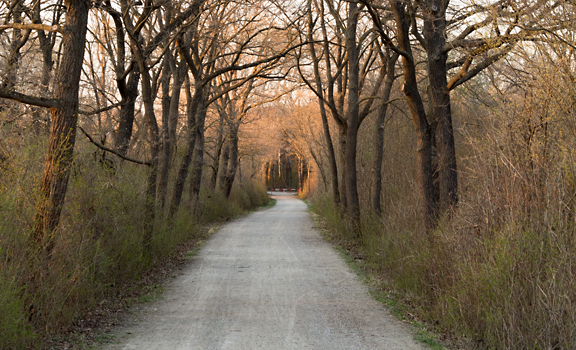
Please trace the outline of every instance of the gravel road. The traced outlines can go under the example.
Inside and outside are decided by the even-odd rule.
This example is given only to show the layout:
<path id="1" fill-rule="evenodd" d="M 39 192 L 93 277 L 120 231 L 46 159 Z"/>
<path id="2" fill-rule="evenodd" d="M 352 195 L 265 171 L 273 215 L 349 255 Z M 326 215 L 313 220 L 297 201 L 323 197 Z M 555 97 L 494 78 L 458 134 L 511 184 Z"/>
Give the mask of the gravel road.
<path id="1" fill-rule="evenodd" d="M 358 349 L 424 349 L 413 338 L 413 330 L 389 314 L 382 306 L 368 295 L 367 289 L 350 270 L 330 245 L 318 233 L 304 203 L 293 196 L 274 196 L 278 203 L 271 209 L 259 211 L 223 226 L 206 244 L 183 272 L 168 285 L 161 301 L 148 304 L 136 314 L 136 321 L 118 330 L 113 344 L 105 345 L 105 349 L 164 349 L 177 350 L 200 349 L 204 350 L 221 349 L 241 350 L 264 349 L 313 349 L 317 350 Z"/>

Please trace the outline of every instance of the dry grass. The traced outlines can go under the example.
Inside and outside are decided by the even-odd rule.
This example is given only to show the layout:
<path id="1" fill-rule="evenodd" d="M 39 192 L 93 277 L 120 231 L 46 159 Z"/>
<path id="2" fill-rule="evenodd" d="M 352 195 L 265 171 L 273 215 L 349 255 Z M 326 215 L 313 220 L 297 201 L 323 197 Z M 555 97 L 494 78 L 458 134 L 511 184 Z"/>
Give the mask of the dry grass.
<path id="1" fill-rule="evenodd" d="M 570 82 L 557 81 L 553 72 L 541 72 L 531 77 L 531 91 L 520 90 L 480 103 L 474 96 L 490 97 L 489 87 L 480 87 L 473 95 L 454 95 L 456 110 L 461 187 L 459 207 L 441 221 L 432 242 L 424 239 L 416 187 L 410 182 L 413 166 L 407 165 L 404 159 L 410 159 L 410 136 L 397 124 L 387 143 L 387 158 L 384 169 L 384 215 L 378 219 L 371 216 L 368 198 L 371 178 L 369 167 L 361 168 L 360 182 L 364 187 L 363 211 L 365 219 L 361 238 L 347 245 L 357 248 L 365 261 L 364 267 L 382 280 L 388 290 L 399 295 L 418 319 L 423 319 L 450 338 L 454 335 L 466 340 L 464 348 L 497 349 L 576 349 L 576 150 L 576 126 L 571 109 L 576 99 Z M 318 196 L 312 200 L 316 210 L 327 219 L 335 239 L 348 239 L 344 224 L 328 197 Z M 362 164 L 370 164 L 370 142 L 361 145 Z"/>
<path id="2" fill-rule="evenodd" d="M 55 244 L 50 258 L 28 248 L 28 236 L 32 229 L 36 188 L 43 161 L 42 143 L 35 137 L 27 138 L 3 129 L 2 150 L 5 156 L 0 173 L 0 305 L 0 349 L 43 348 L 47 339 L 68 329 L 88 311 L 99 309 L 103 300 L 112 298 L 126 282 L 141 279 L 147 271 L 168 257 L 177 245 L 203 234 L 201 228 L 207 223 L 230 218 L 268 202 L 265 190 L 247 181 L 233 189 L 233 198 L 229 200 L 204 188 L 199 202 L 194 204 L 186 199 L 173 222 L 166 222 L 160 214 L 155 222 L 150 253 L 145 252 L 146 245 L 144 241 L 146 172 L 144 168 L 125 163 L 114 171 L 99 164 L 92 148 L 85 144 L 79 143 L 61 223 L 55 234 Z"/>

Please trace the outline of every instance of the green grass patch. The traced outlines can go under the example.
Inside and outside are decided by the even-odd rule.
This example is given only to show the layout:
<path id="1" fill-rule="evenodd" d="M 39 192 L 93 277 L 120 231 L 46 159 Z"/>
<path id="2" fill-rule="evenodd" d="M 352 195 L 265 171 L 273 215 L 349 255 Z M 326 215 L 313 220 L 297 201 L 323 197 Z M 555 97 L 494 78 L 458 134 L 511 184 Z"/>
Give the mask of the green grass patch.
<path id="1" fill-rule="evenodd" d="M 157 284 L 156 284 L 149 286 L 148 291 L 148 292 L 144 294 L 139 297 L 138 301 L 146 303 L 155 301 L 160 300 L 165 290 L 163 285 Z"/>
<path id="2" fill-rule="evenodd" d="M 262 208 L 267 209 L 271 208 L 275 206 L 277 202 L 277 200 L 273 198 L 269 198 L 268 202 L 263 206 L 262 207 Z"/>

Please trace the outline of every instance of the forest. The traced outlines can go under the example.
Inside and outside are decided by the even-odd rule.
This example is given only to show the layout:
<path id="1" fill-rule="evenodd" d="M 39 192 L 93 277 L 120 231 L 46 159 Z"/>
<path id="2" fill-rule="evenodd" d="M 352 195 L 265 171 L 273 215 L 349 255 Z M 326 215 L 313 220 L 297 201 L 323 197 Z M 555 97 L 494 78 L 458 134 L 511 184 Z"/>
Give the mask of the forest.
<path id="1" fill-rule="evenodd" d="M 0 307 L 0 349 L 47 348 L 50 339 L 65 332 L 170 255 L 182 242 L 207 239 L 207 225 L 232 218 L 269 202 L 267 190 L 295 190 L 323 220 L 331 240 L 361 257 L 362 265 L 380 286 L 408 307 L 408 314 L 448 341 L 479 349 L 570 349 L 576 347 L 576 114 L 576 2 L 565 0 L 0 0 Z"/>

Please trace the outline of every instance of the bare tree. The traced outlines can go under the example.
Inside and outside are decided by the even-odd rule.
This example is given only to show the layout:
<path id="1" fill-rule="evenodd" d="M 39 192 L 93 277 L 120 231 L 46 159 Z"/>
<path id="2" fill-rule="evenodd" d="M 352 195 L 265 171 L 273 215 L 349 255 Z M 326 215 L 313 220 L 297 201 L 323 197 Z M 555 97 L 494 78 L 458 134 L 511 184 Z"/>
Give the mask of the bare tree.
<path id="1" fill-rule="evenodd" d="M 511 51 L 518 42 L 532 40 L 547 30 L 536 24 L 539 18 L 545 18 L 558 4 L 524 2 L 494 1 L 484 5 L 458 6 L 449 8 L 450 0 L 372 2 L 361 0 L 367 7 L 376 28 L 387 46 L 402 57 L 405 83 L 402 87 L 412 114 L 418 141 L 418 157 L 419 181 L 424 207 L 426 227 L 430 230 L 434 228 L 439 213 L 444 213 L 458 202 L 458 183 L 455 144 L 449 91 L 469 80 Z M 414 37 L 426 53 L 429 114 L 425 110 L 416 78 L 416 68 L 410 35 Z M 396 24 L 396 40 L 387 34 L 386 24 L 381 20 L 392 11 Z M 450 78 L 448 72 L 456 67 L 461 69 Z M 448 63 L 448 56 L 451 52 L 457 56 L 454 61 Z M 433 181 L 438 173 L 438 182 Z M 437 159 L 433 159 L 437 148 Z M 486 31 L 491 26 L 493 31 Z M 447 18 L 449 12 L 452 18 Z"/>
<path id="2" fill-rule="evenodd" d="M 15 100 L 21 102 L 51 109 L 52 120 L 49 143 L 40 190 L 35 219 L 36 224 L 32 239 L 36 247 L 43 247 L 48 254 L 52 251 L 54 237 L 54 232 L 59 223 L 60 217 L 66 194 L 71 165 L 72 165 L 78 115 L 78 98 L 79 84 L 83 60 L 88 18 L 89 3 L 85 1 L 69 0 L 65 1 L 66 7 L 65 22 L 61 30 L 56 26 L 55 30 L 61 31 L 62 37 L 62 55 L 55 78 L 54 89 L 50 98 L 31 96 L 9 89 L 0 89 L 0 97 Z"/>
<path id="3" fill-rule="evenodd" d="M 177 41 L 181 52 L 194 79 L 194 96 L 190 94 L 192 106 L 188 109 L 188 133 L 185 154 L 178 173 L 170 212 L 174 214 L 180 203 L 184 183 L 188 175 L 188 169 L 192 164 L 191 197 L 197 197 L 200 191 L 204 161 L 204 132 L 207 110 L 209 106 L 228 92 L 240 88 L 265 72 L 267 68 L 275 66 L 292 51 L 301 44 L 293 44 L 291 40 L 274 41 L 274 34 L 279 34 L 275 38 L 282 38 L 284 32 L 288 32 L 290 25 L 268 26 L 264 27 L 258 26 L 266 20 L 271 22 L 264 15 L 269 13 L 263 8 L 253 8 L 225 2 L 220 9 L 211 11 L 209 19 L 204 22 L 209 29 L 207 37 L 198 27 L 190 27 L 183 40 Z M 215 89 L 212 86 L 216 78 L 234 71 L 244 71 L 253 69 L 251 73 L 238 78 L 232 77 L 230 81 L 224 84 L 225 88 Z M 225 19 L 238 24 L 240 28 L 231 27 L 230 31 L 225 30 Z M 230 15 L 237 20 L 229 20 Z M 275 80 L 282 76 L 274 76 Z"/>
<path id="4" fill-rule="evenodd" d="M 302 70 L 301 75 L 308 86 L 317 96 L 321 105 L 321 114 L 324 121 L 326 112 L 322 110 L 327 108 L 338 126 L 341 172 L 331 170 L 333 191 L 336 201 L 340 200 L 342 207 L 357 229 L 360 224 L 360 207 L 357 183 L 357 166 L 356 162 L 358 135 L 361 124 L 372 111 L 372 107 L 386 75 L 386 65 L 378 54 L 380 47 L 374 44 L 379 40 L 376 36 L 371 35 L 372 29 L 363 25 L 359 26 L 360 20 L 364 5 L 360 5 L 354 1 L 313 1 L 319 18 L 315 20 L 312 14 L 312 1 L 308 1 L 308 31 L 306 35 L 310 43 L 313 39 L 314 23 L 320 22 L 320 29 L 322 33 L 322 45 L 308 45 L 314 83 L 310 82 Z M 325 138 L 330 141 L 328 124 L 324 122 Z M 330 162 L 333 170 L 336 163 L 334 157 Z M 333 187 L 340 183 L 339 191 Z M 341 175 L 340 179 L 334 178 L 337 173 Z"/>

